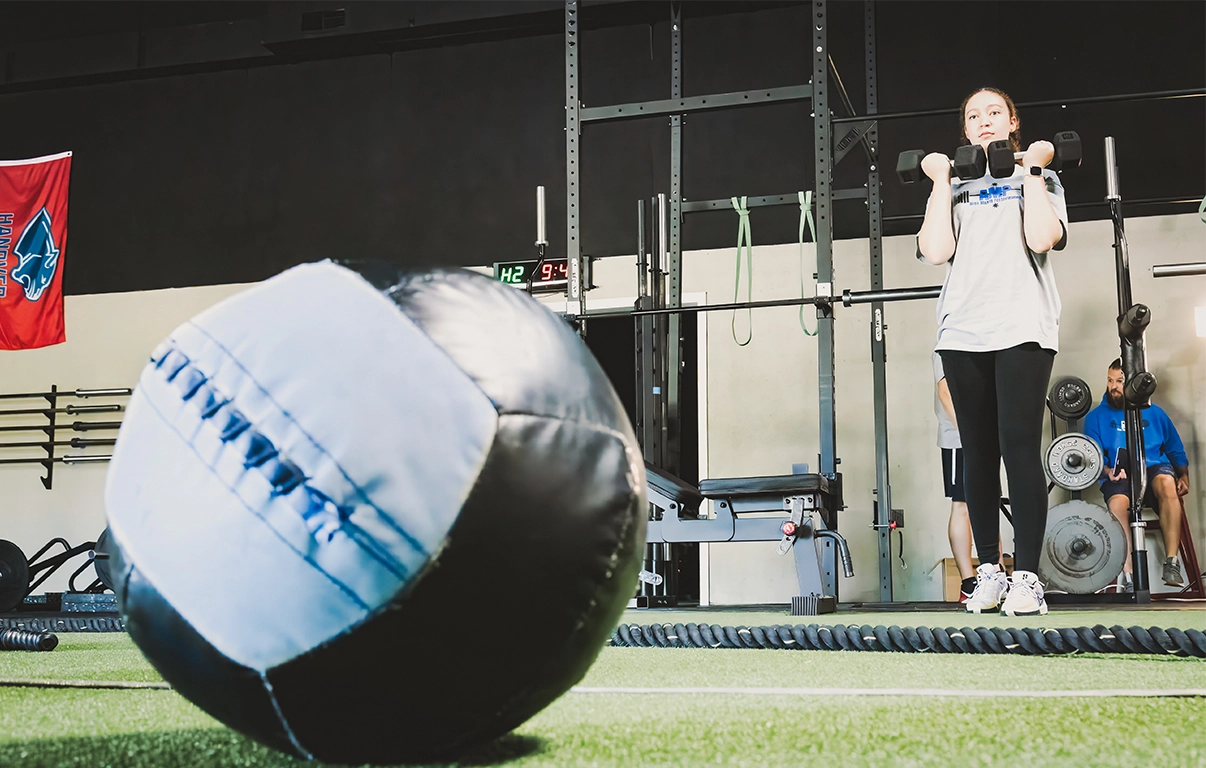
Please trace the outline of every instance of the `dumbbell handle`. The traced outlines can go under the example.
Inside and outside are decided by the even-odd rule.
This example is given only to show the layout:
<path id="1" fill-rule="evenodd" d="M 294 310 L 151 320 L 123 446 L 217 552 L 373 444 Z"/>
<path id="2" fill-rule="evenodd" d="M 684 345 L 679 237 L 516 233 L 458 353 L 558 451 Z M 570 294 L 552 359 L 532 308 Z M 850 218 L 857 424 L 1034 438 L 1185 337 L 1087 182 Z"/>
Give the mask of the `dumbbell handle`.
<path id="1" fill-rule="evenodd" d="M 1048 166 L 1055 170 L 1078 167 L 1081 161 L 1081 150 L 1079 137 L 1074 131 L 1059 132 L 1052 143 L 1053 153 Z M 994 163 L 993 157 L 999 157 L 1007 147 L 1007 143 L 1003 141 L 997 141 L 990 144 L 988 150 L 990 171 Z M 1012 160 L 1016 163 L 1025 157 L 1024 152 L 1010 152 Z"/>

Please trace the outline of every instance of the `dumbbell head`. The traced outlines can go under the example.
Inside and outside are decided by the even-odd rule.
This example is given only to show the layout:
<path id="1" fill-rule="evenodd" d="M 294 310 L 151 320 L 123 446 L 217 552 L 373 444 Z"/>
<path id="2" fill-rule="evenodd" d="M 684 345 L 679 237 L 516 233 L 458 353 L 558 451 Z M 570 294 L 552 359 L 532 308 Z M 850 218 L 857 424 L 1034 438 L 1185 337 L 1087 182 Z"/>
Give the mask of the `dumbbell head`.
<path id="1" fill-rule="evenodd" d="M 1073 131 L 1064 131 L 1056 134 L 1053 142 L 1055 150 L 1055 155 L 1053 163 L 1053 168 L 1058 171 L 1063 169 L 1080 167 L 1082 157 L 1081 141 L 1079 135 Z"/>
<path id="2" fill-rule="evenodd" d="M 984 175 L 988 166 L 988 160 L 983 148 L 976 144 L 969 144 L 958 147 L 951 163 L 953 176 L 963 179 L 978 179 Z M 900 153 L 896 170 L 902 184 L 910 184 L 921 180 L 924 174 L 921 169 L 921 163 L 927 153 L 923 150 L 908 150 Z"/>
<path id="3" fill-rule="evenodd" d="M 994 178 L 1006 178 L 1013 175 L 1016 163 L 1015 151 L 1009 141 L 1004 140 L 990 142 L 987 152 L 987 162 L 989 171 Z"/>
<path id="4" fill-rule="evenodd" d="M 986 156 L 982 147 L 977 144 L 961 145 L 956 151 L 952 164 L 954 174 L 961 179 L 978 179 L 984 175 L 986 166 Z"/>
<path id="5" fill-rule="evenodd" d="M 1050 166 L 1055 171 L 1079 167 L 1082 159 L 1081 143 L 1078 134 L 1074 130 L 1056 133 L 1053 142 L 1054 156 Z M 992 141 L 988 148 L 988 169 L 994 178 L 1005 178 L 1011 176 L 1014 172 L 1016 162 L 1023 154 L 1015 152 L 1008 141 Z"/>
<path id="6" fill-rule="evenodd" d="M 914 183 L 920 180 L 922 175 L 920 165 L 922 160 L 926 154 L 924 150 L 907 150 L 900 153 L 896 170 L 899 178 L 902 184 L 909 184 Z"/>

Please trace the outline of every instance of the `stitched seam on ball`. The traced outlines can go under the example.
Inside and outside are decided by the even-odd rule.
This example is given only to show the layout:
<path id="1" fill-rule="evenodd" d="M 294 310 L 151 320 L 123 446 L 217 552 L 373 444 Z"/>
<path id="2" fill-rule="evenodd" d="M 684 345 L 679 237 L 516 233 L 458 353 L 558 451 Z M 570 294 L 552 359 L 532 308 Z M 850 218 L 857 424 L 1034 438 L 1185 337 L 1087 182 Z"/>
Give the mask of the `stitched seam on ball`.
<path id="1" fill-rule="evenodd" d="M 268 695 L 279 723 L 284 730 L 289 740 L 305 760 L 314 760 L 314 755 L 301 744 L 282 709 L 273 687 L 265 672 L 260 671 L 260 678 L 265 691 Z"/>
<path id="2" fill-rule="evenodd" d="M 269 530 L 284 544 L 300 558 L 305 561 L 342 591 L 358 606 L 366 611 L 371 610 L 370 606 L 356 594 L 356 592 L 337 578 L 309 556 L 295 547 L 268 521 L 254 508 L 239 496 L 236 490 L 211 469 L 211 473 L 250 513 L 264 522 Z M 188 439 L 157 406 L 150 398 L 144 398 L 143 402 L 155 412 L 166 426 L 178 435 L 183 443 L 204 463 L 204 459 Z"/>
<path id="3" fill-rule="evenodd" d="M 152 358 L 158 372 L 165 373 L 166 382 L 183 381 L 182 399 L 201 410 L 201 418 L 219 431 L 219 439 L 228 446 L 247 435 L 244 468 L 257 470 L 273 488 L 272 496 L 289 497 L 291 503 L 301 499 L 295 494 L 304 493 L 305 510 L 292 506 L 301 517 L 312 537 L 320 541 L 323 534 L 329 542 L 336 533 L 344 533 L 366 553 L 401 580 L 408 579 L 409 569 L 360 527 L 350 521 L 351 508 L 337 503 L 328 495 L 306 483 L 308 479 L 299 467 L 284 456 L 271 440 L 256 431 L 228 397 L 211 384 L 209 379 L 186 355 L 173 345 L 167 344 L 156 350 Z M 226 411 L 227 426 L 221 429 L 213 420 L 221 411 Z M 206 389 L 205 396 L 200 396 L 202 387 Z M 196 376 L 189 376 L 189 370 L 196 372 Z M 235 489 L 226 485 L 237 496 Z"/>
<path id="4" fill-rule="evenodd" d="M 431 556 L 421 542 L 406 530 L 391 516 L 373 502 L 366 491 L 351 477 L 343 467 L 326 449 L 319 441 L 315 438 L 293 417 L 292 413 L 281 405 L 272 395 L 234 355 L 226 346 L 203 328 L 190 322 L 189 325 L 223 352 L 227 361 L 238 368 L 246 377 L 278 410 L 311 444 L 327 458 L 339 473 L 352 488 L 363 503 L 376 511 L 384 524 L 391 528 L 400 536 L 419 554 L 425 557 Z"/>

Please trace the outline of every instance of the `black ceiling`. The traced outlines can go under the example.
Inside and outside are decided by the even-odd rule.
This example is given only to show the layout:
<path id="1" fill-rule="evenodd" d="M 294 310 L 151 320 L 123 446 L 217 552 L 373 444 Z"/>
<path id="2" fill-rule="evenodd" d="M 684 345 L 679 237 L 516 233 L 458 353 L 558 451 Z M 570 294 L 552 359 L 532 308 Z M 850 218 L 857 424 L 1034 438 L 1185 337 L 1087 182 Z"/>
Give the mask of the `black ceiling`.
<path id="1" fill-rule="evenodd" d="M 81 86 L 520 38 L 563 34 L 564 5 L 554 0 L 520 0 L 441 2 L 119 2 L 70 0 L 63 2 L 0 2 L 0 48 L 8 55 L 0 94 Z M 875 4 L 879 113 L 952 108 L 973 83 L 999 85 L 1023 104 L 1119 94 L 1132 94 L 1206 88 L 1206 4 L 1199 0 L 1115 1 L 919 2 L 897 0 Z M 1143 200 L 1184 199 L 1203 193 L 1206 98 L 1177 101 L 1137 101 L 1059 112 L 1060 107 L 1045 106 L 1024 115 L 1040 129 L 1030 139 L 1054 129 L 1065 114 L 1074 123 L 1094 122 L 1106 130 L 1081 131 L 1088 143 L 1107 133 L 1120 133 L 1120 161 L 1130 160 L 1126 178 L 1139 181 Z M 199 55 L 184 63 L 157 66 L 140 58 L 127 66 L 101 65 L 39 77 L 22 77 L 13 62 L 28 51 L 52 46 L 56 56 L 126 35 L 147 37 L 169 29 L 219 29 L 241 25 L 258 44 L 239 48 L 214 44 L 211 55 Z M 828 3 L 830 51 L 854 112 L 866 112 L 863 66 L 864 2 L 848 0 Z M 602 0 L 581 3 L 585 31 L 642 24 L 652 27 L 666 25 L 670 3 Z M 731 2 L 715 0 L 683 3 L 687 94 L 693 95 L 691 19 L 720 15 L 740 16 L 809 4 L 798 2 Z M 708 55 L 740 64 L 743 48 L 790 70 L 792 56 L 737 38 Z M 925 119 L 885 128 L 906 144 L 924 142 L 941 122 Z M 343 25 L 316 33 L 303 31 L 305 14 L 338 9 L 347 10 Z M 1154 167 L 1134 144 L 1138 135 L 1182 149 Z M 839 99 L 832 100 L 835 115 L 850 113 Z M 1152 211 L 1187 210 L 1183 206 L 1158 206 Z M 793 84 L 791 75 L 774 84 Z"/>
<path id="2" fill-rule="evenodd" d="M 283 208 L 298 188 L 257 190 L 257 201 L 240 203 L 231 196 L 262 182 L 234 158 L 247 147 L 288 139 L 299 147 L 294 171 L 270 170 L 304 179 L 318 161 L 337 181 L 340 166 L 317 153 L 346 140 L 374 185 L 346 203 L 352 213 L 375 199 L 410 194 L 425 202 L 423 187 L 432 185 L 490 211 L 494 239 L 526 243 L 531 183 L 550 184 L 550 223 L 563 214 L 564 148 L 562 137 L 564 4 L 555 0 L 435 2 L 0 2 L 0 109 L 10 115 L 54 113 L 70 125 L 47 127 L 13 117 L 0 127 L 0 156 L 81 148 L 79 190 L 107 189 L 87 174 L 118 159 L 135 170 L 140 185 L 156 183 L 166 155 L 143 148 L 154 142 L 187 149 L 161 170 L 173 180 L 188 171 L 187 156 L 212 149 L 216 159 L 204 168 L 216 195 L 229 197 L 230 215 L 258 223 L 256 205 L 280 206 L 263 238 L 304 228 L 322 206 Z M 952 151 L 958 138 L 957 105 L 970 90 L 987 84 L 1005 89 L 1022 107 L 1024 142 L 1075 129 L 1085 142 L 1085 165 L 1065 181 L 1073 220 L 1105 218 L 1103 137 L 1116 137 L 1127 216 L 1190 212 L 1206 188 L 1206 2 L 1177 0 L 924 2 L 881 0 L 873 5 L 877 114 L 936 110 L 937 114 L 879 121 L 885 234 L 915 232 L 926 195 L 924 185 L 900 188 L 890 172 L 898 150 L 918 148 Z M 683 6 L 683 84 L 687 96 L 801 84 L 810 75 L 810 2 L 685 2 Z M 808 105 L 788 104 L 689 116 L 684 138 L 685 194 L 689 199 L 785 193 L 812 177 Z M 582 3 L 581 99 L 588 107 L 669 97 L 669 1 L 602 0 Z M 663 120 L 583 132 L 583 244 L 594 255 L 631 252 L 633 200 L 667 188 L 669 132 Z M 115 258 L 153 261 L 165 241 L 132 248 L 148 227 L 101 210 L 108 201 L 93 198 L 75 219 L 76 266 L 80 292 L 257 278 L 258 273 L 110 278 Z M 867 113 L 866 54 L 867 6 L 860 0 L 832 0 L 826 5 L 828 45 L 834 68 L 830 104 L 835 116 Z M 432 147 L 428 175 L 399 180 L 398 171 L 416 172 L 423 155 L 414 137 L 398 137 L 391 124 L 367 126 L 392 166 L 355 144 L 359 131 L 320 109 L 323 100 L 362 105 L 370 121 L 383 114 L 406 126 L 416 105 L 397 101 L 399 83 L 423 99 L 418 131 L 444 130 L 446 137 L 417 136 Z M 450 259 L 498 251 L 461 236 L 451 215 L 426 233 L 405 222 L 390 225 L 447 246 Z M 151 187 L 136 197 L 181 233 L 209 225 Z M 706 213 L 690 225 L 684 244 L 694 249 L 731 242 L 731 222 Z M 773 209 L 760 215 L 759 243 L 796 239 L 795 213 Z M 865 209 L 841 202 L 835 209 L 835 238 L 866 236 Z M 834 187 L 847 188 L 866 182 L 867 158 L 856 148 L 835 169 Z M 272 126 L 275 138 L 227 125 L 250 114 Z M 1190 91 L 1193 97 L 1083 102 L 1091 98 Z M 104 244 L 102 222 L 121 222 L 126 247 Z M 510 126 L 505 135 L 475 121 L 485 113 Z M 397 234 L 371 219 L 372 236 L 388 242 Z M 512 171 L 488 154 L 514 154 Z M 88 209 L 97 211 L 95 233 L 84 227 Z M 250 87 L 239 73 L 266 70 Z M 286 252 L 272 268 L 309 254 Z M 256 110 L 247 97 L 277 99 Z M 212 144 L 214 131 L 226 136 L 228 147 Z M 373 79 L 395 68 L 405 77 Z M 131 141 L 131 132 L 159 130 Z M 479 176 L 498 165 L 497 178 Z"/>

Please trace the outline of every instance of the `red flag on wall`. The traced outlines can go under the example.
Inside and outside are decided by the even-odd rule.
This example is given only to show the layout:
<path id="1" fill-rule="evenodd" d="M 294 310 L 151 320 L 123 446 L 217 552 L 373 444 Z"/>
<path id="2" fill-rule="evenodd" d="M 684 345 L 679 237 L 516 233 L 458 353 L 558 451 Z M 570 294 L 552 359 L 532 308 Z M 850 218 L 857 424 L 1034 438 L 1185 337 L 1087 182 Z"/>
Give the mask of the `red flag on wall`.
<path id="1" fill-rule="evenodd" d="M 62 277 L 67 238 L 67 213 L 71 152 L 26 160 L 0 161 L 0 348 L 9 350 L 38 348 L 65 342 L 62 284 Z"/>

